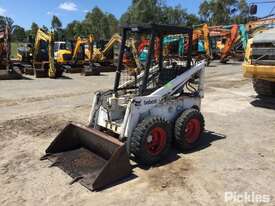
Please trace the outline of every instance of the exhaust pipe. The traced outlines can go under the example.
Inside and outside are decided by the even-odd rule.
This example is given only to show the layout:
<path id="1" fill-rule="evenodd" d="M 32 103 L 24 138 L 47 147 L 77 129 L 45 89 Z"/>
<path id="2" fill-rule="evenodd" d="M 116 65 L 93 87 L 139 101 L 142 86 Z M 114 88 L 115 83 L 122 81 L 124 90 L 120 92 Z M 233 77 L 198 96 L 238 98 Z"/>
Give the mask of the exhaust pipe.
<path id="1" fill-rule="evenodd" d="M 87 188 L 92 191 L 102 189 L 130 175 L 132 170 L 125 144 L 111 136 L 92 128 L 88 128 L 77 124 L 69 123 L 55 139 L 46 150 L 46 155 L 40 159 L 42 160 L 47 159 L 54 163 L 51 165 L 58 167 L 70 175 L 73 179 L 72 183 L 78 181 Z"/>

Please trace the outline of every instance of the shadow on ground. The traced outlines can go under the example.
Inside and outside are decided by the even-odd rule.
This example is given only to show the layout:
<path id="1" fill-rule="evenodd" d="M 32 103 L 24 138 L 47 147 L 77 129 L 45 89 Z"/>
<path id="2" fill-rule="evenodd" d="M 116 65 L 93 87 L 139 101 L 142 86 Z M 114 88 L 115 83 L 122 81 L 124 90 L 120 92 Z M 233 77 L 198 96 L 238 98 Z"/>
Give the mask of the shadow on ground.
<path id="1" fill-rule="evenodd" d="M 203 134 L 202 139 L 199 145 L 196 149 L 193 150 L 188 152 L 188 153 L 195 152 L 202 150 L 212 145 L 212 142 L 227 138 L 226 137 L 225 135 L 224 135 L 209 131 L 205 131 Z M 181 158 L 179 154 L 183 153 L 182 152 L 176 149 L 172 149 L 170 153 L 167 158 L 166 158 L 161 162 L 154 166 L 154 167 L 158 167 L 162 166 L 167 165 Z M 131 181 L 137 178 L 138 177 L 136 174 L 132 173 L 130 176 L 119 181 L 117 181 L 113 184 L 107 186 L 97 191 L 99 191 L 113 187 L 117 185 L 123 184 L 123 183 Z M 134 164 L 132 161 L 132 167 L 133 169 L 138 168 L 145 170 L 148 170 L 153 167 L 150 167 L 140 165 L 134 162 Z"/>
<path id="2" fill-rule="evenodd" d="M 171 151 L 167 158 L 166 158 L 155 166 L 153 167 L 157 167 L 166 165 L 178 160 L 178 159 L 182 158 L 178 155 L 181 154 L 187 154 L 200 151 L 201 150 L 205 149 L 211 146 L 213 142 L 227 138 L 226 137 L 225 135 L 206 130 L 202 135 L 201 141 L 199 143 L 197 147 L 191 150 L 183 152 L 177 149 L 176 148 L 176 144 L 174 147 Z M 132 166 L 134 167 L 133 168 L 139 167 L 140 168 L 146 170 L 150 169 L 150 167 L 137 164 L 136 164 Z"/>
<path id="3" fill-rule="evenodd" d="M 62 76 L 57 79 L 66 80 L 72 80 L 72 78 L 67 76 L 63 76 L 65 75 Z"/>
<path id="4" fill-rule="evenodd" d="M 256 96 L 254 100 L 250 102 L 250 104 L 256 107 L 258 107 L 262 108 L 275 110 L 275 98 L 273 97 L 274 98 L 270 97 L 266 97 Z"/>

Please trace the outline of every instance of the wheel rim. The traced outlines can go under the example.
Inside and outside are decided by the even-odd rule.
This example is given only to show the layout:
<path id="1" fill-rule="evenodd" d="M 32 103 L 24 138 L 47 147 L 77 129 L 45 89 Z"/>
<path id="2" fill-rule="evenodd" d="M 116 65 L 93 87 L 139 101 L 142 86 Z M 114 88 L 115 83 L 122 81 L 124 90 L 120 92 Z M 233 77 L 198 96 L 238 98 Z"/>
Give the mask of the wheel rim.
<path id="1" fill-rule="evenodd" d="M 158 127 L 154 128 L 153 128 L 150 133 L 147 137 L 145 145 L 147 150 L 150 154 L 155 156 L 161 153 L 165 147 L 166 143 L 167 135 L 167 133 L 164 128 Z"/>
<path id="2" fill-rule="evenodd" d="M 187 142 L 190 143 L 194 143 L 199 137 L 201 128 L 200 121 L 198 119 L 194 118 L 192 119 L 190 119 L 187 124 L 185 128 L 185 137 Z"/>

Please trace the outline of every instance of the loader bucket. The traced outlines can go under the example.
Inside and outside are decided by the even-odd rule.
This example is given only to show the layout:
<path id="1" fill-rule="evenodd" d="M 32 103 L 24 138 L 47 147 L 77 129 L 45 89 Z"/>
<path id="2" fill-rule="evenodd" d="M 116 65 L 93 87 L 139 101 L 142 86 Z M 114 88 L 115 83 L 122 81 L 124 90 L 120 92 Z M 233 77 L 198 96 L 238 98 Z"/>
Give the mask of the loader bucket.
<path id="1" fill-rule="evenodd" d="M 90 190 L 99 190 L 124 178 L 131 174 L 132 170 L 126 149 L 126 145 L 113 137 L 106 134 L 95 129 L 84 127 L 70 122 L 56 138 L 46 150 L 46 154 L 43 159 L 48 159 L 53 162 L 52 166 L 57 166 L 70 175 L 73 179 L 72 183 L 78 181 L 84 186 Z"/>

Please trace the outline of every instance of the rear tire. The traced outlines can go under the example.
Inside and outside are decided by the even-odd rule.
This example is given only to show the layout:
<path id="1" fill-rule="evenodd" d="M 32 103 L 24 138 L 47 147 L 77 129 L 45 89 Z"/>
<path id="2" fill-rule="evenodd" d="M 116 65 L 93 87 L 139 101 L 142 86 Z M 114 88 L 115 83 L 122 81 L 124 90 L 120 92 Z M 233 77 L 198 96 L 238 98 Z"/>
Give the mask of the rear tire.
<path id="1" fill-rule="evenodd" d="M 170 124 L 164 119 L 160 117 L 151 117 L 144 120 L 140 123 L 138 125 L 134 131 L 132 135 L 127 141 L 127 147 L 129 152 L 134 155 L 138 163 L 145 165 L 152 165 L 158 162 L 167 156 L 169 152 L 171 145 L 172 137 Z"/>
<path id="2" fill-rule="evenodd" d="M 261 96 L 275 96 L 275 83 L 270 81 L 258 79 L 253 79 L 253 81 L 252 81 L 254 89 L 257 94 Z"/>
<path id="3" fill-rule="evenodd" d="M 182 150 L 189 150 L 194 148 L 200 142 L 201 136 L 204 130 L 204 119 L 202 115 L 198 110 L 194 109 L 186 109 L 177 120 L 175 126 L 175 138 L 176 146 Z"/>

